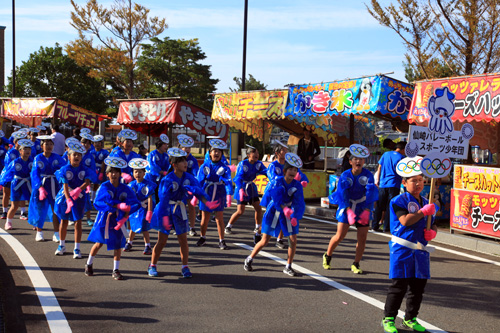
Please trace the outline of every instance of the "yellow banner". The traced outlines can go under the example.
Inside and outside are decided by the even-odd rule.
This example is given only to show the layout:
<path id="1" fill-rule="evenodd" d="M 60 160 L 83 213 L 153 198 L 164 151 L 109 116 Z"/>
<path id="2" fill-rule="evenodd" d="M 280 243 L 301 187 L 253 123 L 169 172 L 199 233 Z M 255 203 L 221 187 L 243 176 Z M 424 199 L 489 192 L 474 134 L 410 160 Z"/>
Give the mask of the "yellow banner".
<path id="1" fill-rule="evenodd" d="M 4 115 L 7 117 L 32 117 L 36 116 L 43 117 L 52 117 L 52 113 L 54 109 L 55 100 L 38 99 L 28 99 L 12 98 L 14 99 L 4 101 Z"/>
<path id="2" fill-rule="evenodd" d="M 288 97 L 288 90 L 278 90 L 274 91 L 237 92 L 233 93 L 216 94 L 214 100 L 214 104 L 212 112 L 212 119 L 217 120 L 251 136 L 267 142 L 272 128 L 271 123 L 266 123 L 265 119 L 280 119 L 284 118 L 285 109 Z"/>
<path id="3" fill-rule="evenodd" d="M 454 189 L 458 189 L 484 193 L 495 194 L 500 195 L 500 168 L 483 167 L 463 165 L 455 165 L 454 174 Z"/>
<path id="4" fill-rule="evenodd" d="M 310 172 L 302 170 L 307 176 L 309 180 L 309 184 L 304 190 L 304 198 L 319 198 L 327 196 L 326 182 L 327 178 L 327 174 L 323 172 Z M 258 175 L 254 181 L 257 187 L 259 194 L 263 194 L 266 186 L 268 182 L 268 178 L 263 175 Z"/>

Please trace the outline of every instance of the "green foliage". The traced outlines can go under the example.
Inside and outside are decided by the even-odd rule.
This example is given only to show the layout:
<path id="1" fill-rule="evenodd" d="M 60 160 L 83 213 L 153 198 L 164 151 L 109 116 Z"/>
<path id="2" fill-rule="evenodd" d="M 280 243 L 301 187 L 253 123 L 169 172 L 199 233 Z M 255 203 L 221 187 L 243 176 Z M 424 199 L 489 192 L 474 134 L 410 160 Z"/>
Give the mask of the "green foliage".
<path id="1" fill-rule="evenodd" d="M 76 62 L 67 55 L 63 53 L 63 48 L 56 43 L 55 47 L 42 47 L 37 51 L 31 54 L 27 61 L 23 61 L 22 65 L 16 68 L 16 97 L 55 97 L 97 113 L 104 114 L 108 105 L 103 84 L 98 80 L 88 76 L 89 69 L 79 66 Z M 3 93 L 4 96 L 11 96 L 12 86 L 12 76 L 8 78 L 8 83 Z"/>
<path id="2" fill-rule="evenodd" d="M 380 24 L 393 30 L 402 40 L 408 52 L 406 56 L 406 76 L 411 81 L 418 79 L 429 79 L 441 77 L 499 72 L 500 68 L 500 2 L 496 0 L 439 0 L 435 1 L 421 0 L 402 0 L 390 1 L 388 5 L 384 7 L 376 0 L 371 0 L 371 5 L 366 5 L 368 11 Z"/>
<path id="3" fill-rule="evenodd" d="M 267 85 L 254 78 L 250 73 L 248 77 L 245 81 L 245 91 L 263 90 L 267 90 Z M 242 91 L 242 81 L 240 77 L 234 77 L 233 79 L 235 82 L 237 87 L 236 89 L 228 88 L 233 92 Z"/>
<path id="4" fill-rule="evenodd" d="M 199 46 L 198 39 L 185 40 L 181 39 L 171 39 L 166 37 L 162 40 L 156 37 L 151 39 L 152 44 L 142 44 L 142 53 L 138 60 L 138 67 L 150 76 L 149 84 L 141 95 L 145 98 L 180 97 L 194 104 L 209 110 L 211 110 L 213 102 L 213 95 L 208 95 L 216 90 L 216 85 L 219 80 L 211 78 L 210 66 L 198 63 L 204 60 L 206 56 Z"/>

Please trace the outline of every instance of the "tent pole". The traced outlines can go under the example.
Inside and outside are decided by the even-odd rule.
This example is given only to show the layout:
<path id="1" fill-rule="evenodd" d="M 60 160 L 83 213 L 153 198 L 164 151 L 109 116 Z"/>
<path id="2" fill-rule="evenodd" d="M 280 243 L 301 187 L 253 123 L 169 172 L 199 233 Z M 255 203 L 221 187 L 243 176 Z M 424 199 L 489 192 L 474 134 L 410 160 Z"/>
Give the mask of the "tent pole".
<path id="1" fill-rule="evenodd" d="M 324 161 L 324 172 L 328 171 L 327 170 L 328 162 L 328 140 L 325 140 L 325 147 L 324 154 L 325 152 Z"/>
<path id="2" fill-rule="evenodd" d="M 265 122 L 263 119 L 263 137 L 262 146 L 263 150 L 262 155 L 263 157 L 265 153 Z"/>
<path id="3" fill-rule="evenodd" d="M 151 124 L 148 124 L 148 136 L 147 140 L 148 146 L 148 154 L 151 150 Z"/>
<path id="4" fill-rule="evenodd" d="M 354 142 L 354 116 L 351 112 L 349 119 L 349 143 L 351 146 Z"/>

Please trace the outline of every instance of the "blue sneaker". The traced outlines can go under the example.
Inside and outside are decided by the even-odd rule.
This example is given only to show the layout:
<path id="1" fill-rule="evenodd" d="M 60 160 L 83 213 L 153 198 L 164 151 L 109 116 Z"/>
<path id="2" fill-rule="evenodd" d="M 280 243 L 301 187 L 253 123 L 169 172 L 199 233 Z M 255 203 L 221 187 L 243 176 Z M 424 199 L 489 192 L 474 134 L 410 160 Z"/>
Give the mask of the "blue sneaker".
<path id="1" fill-rule="evenodd" d="M 73 254 L 73 258 L 76 259 L 81 259 L 82 257 L 80 249 L 74 249 Z"/>
<path id="2" fill-rule="evenodd" d="M 181 272 L 184 279 L 185 278 L 190 278 L 192 277 L 192 273 L 190 271 L 188 267 L 184 267 Z"/>
<path id="3" fill-rule="evenodd" d="M 158 276 L 158 272 L 157 271 L 156 266 L 149 265 L 148 268 L 148 275 L 152 277 L 156 277 Z"/>
<path id="4" fill-rule="evenodd" d="M 66 247 L 61 245 L 60 244 L 55 252 L 55 255 L 64 255 L 65 249 L 66 251 Z"/>

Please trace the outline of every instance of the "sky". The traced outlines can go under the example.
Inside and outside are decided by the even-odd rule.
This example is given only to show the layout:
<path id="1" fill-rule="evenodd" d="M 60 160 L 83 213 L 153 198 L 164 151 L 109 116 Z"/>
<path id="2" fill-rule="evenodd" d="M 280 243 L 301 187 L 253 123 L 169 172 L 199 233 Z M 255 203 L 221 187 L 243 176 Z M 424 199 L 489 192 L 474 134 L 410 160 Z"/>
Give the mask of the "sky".
<path id="1" fill-rule="evenodd" d="M 382 73 L 394 72 L 391 77 L 405 81 L 403 65 L 405 49 L 399 37 L 391 30 L 382 26 L 366 11 L 365 1 L 354 0 L 348 1 L 333 0 L 318 2 L 298 0 L 249 0 L 246 74 L 251 74 L 270 89 L 280 89 L 289 84 L 320 83 Z M 150 9 L 150 15 L 166 18 L 168 28 L 158 38 L 190 39 L 196 38 L 207 57 L 203 63 L 211 66 L 212 77 L 220 80 L 217 86 L 217 92 L 226 92 L 236 87 L 233 77 L 242 77 L 244 0 L 139 0 L 140 4 Z M 70 24 L 70 14 L 73 8 L 69 0 L 17 0 L 16 5 L 16 66 L 20 66 L 30 55 L 41 47 L 52 47 L 57 43 L 63 46 L 78 37 L 76 31 Z M 12 4 L 4 0 L 4 4 L 0 9 L 0 26 L 5 26 L 5 58 L 6 76 L 10 74 L 13 66 L 12 53 Z M 87 0 L 74 0 L 78 5 L 83 6 Z M 106 6 L 113 2 L 108 0 L 98 2 Z"/>

